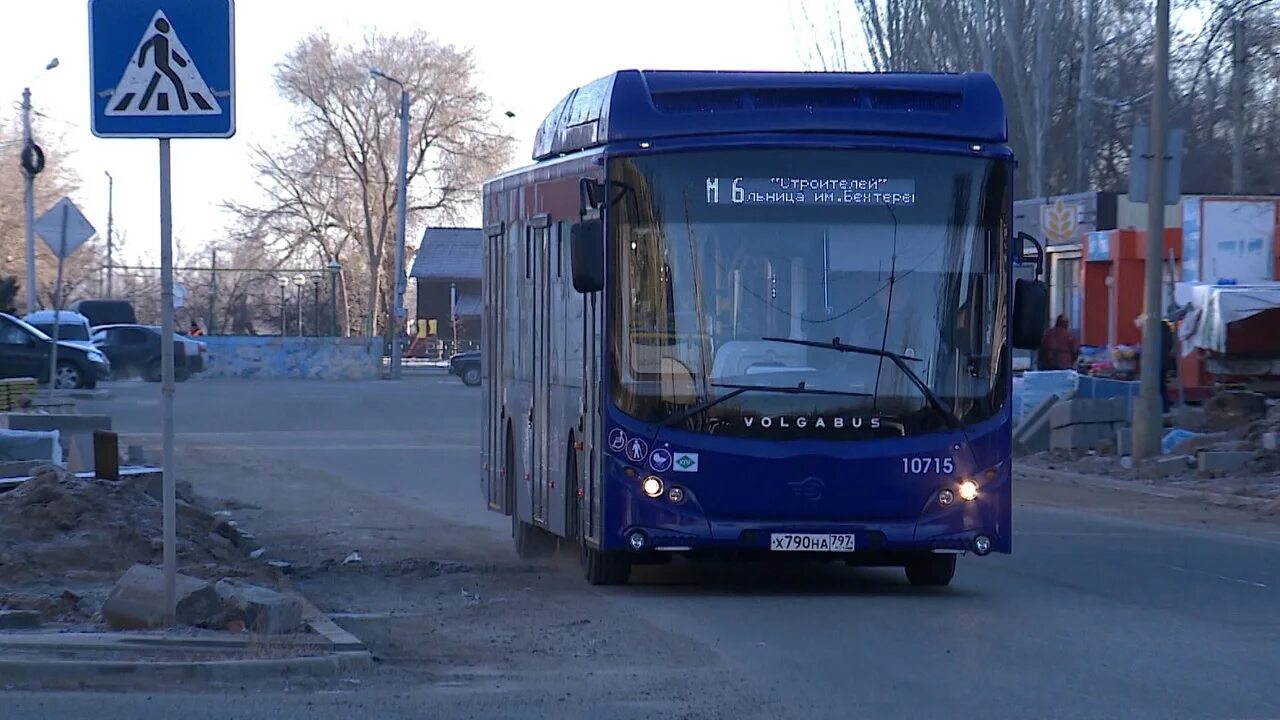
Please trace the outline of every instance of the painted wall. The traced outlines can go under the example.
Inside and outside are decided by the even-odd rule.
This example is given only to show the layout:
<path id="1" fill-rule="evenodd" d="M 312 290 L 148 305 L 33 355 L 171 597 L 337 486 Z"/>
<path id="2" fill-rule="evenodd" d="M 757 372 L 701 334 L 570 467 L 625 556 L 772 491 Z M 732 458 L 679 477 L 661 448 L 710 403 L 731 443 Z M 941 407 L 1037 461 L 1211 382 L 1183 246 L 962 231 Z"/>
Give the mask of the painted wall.
<path id="1" fill-rule="evenodd" d="M 203 377 L 218 378 L 293 378 L 327 380 L 365 380 L 380 378 L 382 366 L 383 339 L 362 337 L 348 338 L 323 337 L 319 338 L 234 336 L 208 336 L 201 339 L 209 345 Z"/>

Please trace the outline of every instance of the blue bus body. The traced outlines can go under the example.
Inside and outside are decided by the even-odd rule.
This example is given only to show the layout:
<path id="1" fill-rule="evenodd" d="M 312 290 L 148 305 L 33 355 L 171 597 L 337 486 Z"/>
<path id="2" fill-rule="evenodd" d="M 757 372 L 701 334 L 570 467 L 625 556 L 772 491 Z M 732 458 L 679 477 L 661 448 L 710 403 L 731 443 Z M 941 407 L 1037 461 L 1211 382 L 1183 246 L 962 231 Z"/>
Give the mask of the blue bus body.
<path id="1" fill-rule="evenodd" d="M 518 552 L 532 558 L 566 542 L 576 545 L 591 583 L 625 582 L 631 565 L 664 561 L 672 555 L 726 552 L 903 566 L 914 583 L 949 583 L 958 553 L 1011 553 L 1011 208 L 1012 157 L 1002 99 L 990 76 L 973 74 L 750 73 L 621 71 L 575 90 L 557 105 L 538 131 L 533 165 L 492 179 L 484 187 L 485 256 L 482 382 L 484 423 L 482 489 L 491 510 L 510 515 Z"/>

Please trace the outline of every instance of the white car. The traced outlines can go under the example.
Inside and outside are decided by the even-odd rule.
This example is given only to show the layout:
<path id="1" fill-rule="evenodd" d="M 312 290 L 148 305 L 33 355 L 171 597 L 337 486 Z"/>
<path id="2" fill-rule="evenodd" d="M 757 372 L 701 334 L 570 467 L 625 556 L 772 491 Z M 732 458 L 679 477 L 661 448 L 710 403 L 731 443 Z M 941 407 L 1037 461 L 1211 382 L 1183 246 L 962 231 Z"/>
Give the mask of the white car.
<path id="1" fill-rule="evenodd" d="M 55 321 L 55 310 L 40 310 L 30 313 L 22 318 L 28 324 L 35 327 L 50 337 L 54 336 L 54 327 L 56 322 L 58 330 L 57 334 L 59 342 L 66 342 L 90 350 L 95 349 L 91 339 L 92 332 L 88 318 L 74 311 L 63 310 L 57 312 Z"/>

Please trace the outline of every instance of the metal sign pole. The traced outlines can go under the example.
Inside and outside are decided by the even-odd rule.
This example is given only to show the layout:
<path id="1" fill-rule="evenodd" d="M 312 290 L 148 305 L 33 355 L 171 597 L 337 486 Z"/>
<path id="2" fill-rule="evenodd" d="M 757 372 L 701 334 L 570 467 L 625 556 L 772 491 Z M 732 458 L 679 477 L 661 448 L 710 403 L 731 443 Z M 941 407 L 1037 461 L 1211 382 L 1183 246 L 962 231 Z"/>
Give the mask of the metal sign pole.
<path id="1" fill-rule="evenodd" d="M 61 228 L 58 247 L 56 280 L 52 298 L 54 307 L 54 318 L 50 359 L 49 382 L 48 396 L 52 400 L 57 384 L 58 343 L 60 338 L 60 323 L 61 289 L 63 278 L 64 263 L 66 252 L 66 240 L 69 209 L 68 205 L 63 205 L 61 215 Z"/>
<path id="2" fill-rule="evenodd" d="M 173 625 L 176 621 L 176 469 L 174 446 L 174 286 L 173 281 L 170 140 L 162 137 L 159 141 L 160 181 L 160 236 L 162 327 L 162 379 L 163 503 L 163 558 L 165 625 Z"/>

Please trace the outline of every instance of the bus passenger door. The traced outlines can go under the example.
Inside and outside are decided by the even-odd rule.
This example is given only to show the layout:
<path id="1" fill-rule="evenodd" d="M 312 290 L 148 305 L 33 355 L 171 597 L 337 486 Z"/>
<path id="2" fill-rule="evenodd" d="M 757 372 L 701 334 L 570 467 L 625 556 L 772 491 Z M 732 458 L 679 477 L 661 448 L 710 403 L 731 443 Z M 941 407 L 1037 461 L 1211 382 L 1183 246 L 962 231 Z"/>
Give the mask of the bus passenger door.
<path id="1" fill-rule="evenodd" d="M 507 241 L 502 222 L 486 230 L 486 260 L 484 281 L 485 313 L 482 322 L 482 359 L 481 363 L 485 424 L 485 445 L 483 452 L 485 493 L 489 509 L 509 514 L 515 510 L 508 506 L 508 494 L 505 479 L 501 474 L 503 459 L 501 454 L 505 438 L 505 430 L 502 420 L 502 401 L 506 384 L 504 378 L 504 357 L 507 309 L 506 293 L 508 270 L 506 265 Z"/>
<path id="2" fill-rule="evenodd" d="M 533 460 L 531 470 L 533 524 L 543 527 L 549 527 L 548 511 L 551 477 L 549 478 L 551 401 L 549 376 L 551 324 L 551 275 L 549 218 L 544 215 L 533 219 L 534 286 L 532 315 L 534 319 L 531 350 L 533 361 Z"/>

